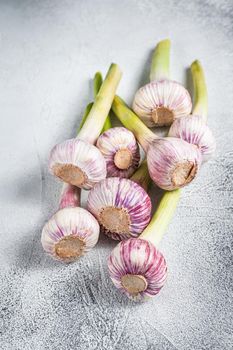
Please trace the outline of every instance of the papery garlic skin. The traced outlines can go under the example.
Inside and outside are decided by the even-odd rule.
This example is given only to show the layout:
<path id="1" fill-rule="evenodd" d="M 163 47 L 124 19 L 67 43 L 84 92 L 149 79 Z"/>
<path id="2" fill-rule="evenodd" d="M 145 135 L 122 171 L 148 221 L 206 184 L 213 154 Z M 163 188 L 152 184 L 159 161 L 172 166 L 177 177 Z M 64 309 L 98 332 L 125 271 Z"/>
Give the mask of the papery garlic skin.
<path id="1" fill-rule="evenodd" d="M 98 148 L 86 142 L 76 138 L 73 138 L 56 145 L 52 150 L 50 154 L 49 164 L 49 168 L 50 172 L 58 177 L 64 181 L 76 186 L 89 190 L 97 183 L 106 177 L 106 163 L 104 158 Z"/>
<path id="2" fill-rule="evenodd" d="M 108 178 L 98 183 L 90 192 L 88 196 L 87 205 L 88 210 L 96 217 L 101 226 L 102 230 L 105 234 L 113 239 L 118 240 L 127 239 L 131 237 L 137 237 L 149 223 L 151 216 L 151 209 L 152 207 L 150 198 L 144 189 L 136 183 L 128 179 L 112 177 L 113 178 Z"/>
<path id="3" fill-rule="evenodd" d="M 189 115 L 178 119 L 174 121 L 170 128 L 168 136 L 180 138 L 187 142 L 197 146 L 200 150 L 202 154 L 203 161 L 207 161 L 213 157 L 216 149 L 216 142 L 212 132 L 205 122 L 202 116 L 194 115 Z"/>
<path id="4" fill-rule="evenodd" d="M 77 207 L 73 208 L 64 208 L 55 213 L 49 221 L 45 225 L 42 232 L 41 241 L 43 247 L 46 252 L 55 259 L 65 262 L 71 262 L 76 260 L 95 246 L 98 240 L 99 234 L 99 225 L 96 219 L 87 210 Z M 62 242 L 66 243 L 71 240 L 71 253 L 67 255 L 67 251 L 70 247 L 62 247 Z M 64 249 L 66 249 L 66 256 L 64 256 Z"/>
<path id="5" fill-rule="evenodd" d="M 107 177 L 114 177 L 129 178 L 134 172 L 137 168 L 139 164 L 140 160 L 140 154 L 139 147 L 135 138 L 132 132 L 123 127 L 115 127 L 106 131 L 98 138 L 96 146 L 97 146 L 103 155 L 106 161 L 107 171 Z M 120 152 L 124 152 L 123 153 L 124 158 L 117 161 L 116 157 L 119 155 L 120 157 Z M 121 163 L 118 161 L 121 160 Z"/>
<path id="6" fill-rule="evenodd" d="M 154 140 L 149 146 L 147 154 L 147 159 L 149 172 L 152 179 L 158 187 L 169 191 L 183 187 L 194 179 L 200 167 L 202 160 L 201 152 L 194 146 L 180 139 L 171 137 L 159 138 Z"/>
<path id="7" fill-rule="evenodd" d="M 126 241 L 120 242 L 113 250 L 108 260 L 108 269 L 111 279 L 116 287 L 124 293 L 131 299 L 135 301 L 142 301 L 158 294 L 166 282 L 167 274 L 167 265 L 165 259 L 160 251 L 151 243 L 142 239 L 131 238 Z"/>
<path id="8" fill-rule="evenodd" d="M 192 107 L 192 103 L 190 95 L 188 91 L 179 83 L 168 79 L 163 79 L 165 80 L 153 81 L 140 88 L 135 95 L 132 107 L 134 111 L 148 127 L 159 126 L 167 126 L 171 125 L 173 121 L 179 118 L 190 114 Z"/>

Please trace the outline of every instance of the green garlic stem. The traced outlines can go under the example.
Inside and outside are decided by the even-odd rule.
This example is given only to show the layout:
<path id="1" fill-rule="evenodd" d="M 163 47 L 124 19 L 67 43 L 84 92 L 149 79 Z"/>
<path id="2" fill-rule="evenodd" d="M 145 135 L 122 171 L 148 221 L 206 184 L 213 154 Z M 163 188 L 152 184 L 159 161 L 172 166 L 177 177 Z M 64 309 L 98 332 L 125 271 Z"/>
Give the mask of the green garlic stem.
<path id="1" fill-rule="evenodd" d="M 94 93 L 94 97 L 95 99 L 97 95 L 103 82 L 102 76 L 100 72 L 97 72 L 94 77 Z M 109 113 L 105 121 L 103 128 L 101 132 L 102 133 L 106 131 L 112 127 L 110 116 Z"/>
<path id="2" fill-rule="evenodd" d="M 149 145 L 157 136 L 148 128 L 146 126 L 139 118 L 127 105 L 119 96 L 115 96 L 114 101 L 113 99 L 112 109 L 115 114 L 117 117 L 126 128 L 133 132 L 139 143 L 140 143 L 144 150 L 146 152 L 149 146 Z"/>
<path id="3" fill-rule="evenodd" d="M 166 191 L 163 196 L 156 211 L 147 227 L 139 237 L 139 238 L 147 240 L 157 246 L 161 240 L 172 218 L 178 204 L 180 197 L 181 193 L 180 189 L 172 191 Z"/>
<path id="4" fill-rule="evenodd" d="M 78 135 L 78 138 L 90 143 L 94 144 L 95 143 L 103 128 L 106 119 L 111 107 L 116 91 L 118 85 L 122 75 L 120 68 L 115 64 L 111 64 L 105 79 L 96 97 L 93 105 L 83 126 Z"/>
<path id="5" fill-rule="evenodd" d="M 197 60 L 191 64 L 191 70 L 193 82 L 194 90 L 194 104 L 192 113 L 196 115 L 202 116 L 204 121 L 208 120 L 207 119 L 208 107 L 208 97 L 207 88 L 205 80 L 204 72 L 200 62 Z"/>
<path id="6" fill-rule="evenodd" d="M 102 76 L 100 72 L 96 72 L 96 73 L 93 80 L 93 85 L 94 99 L 95 99 L 100 89 L 103 82 Z"/>
<path id="7" fill-rule="evenodd" d="M 86 120 L 93 105 L 93 102 L 92 102 L 87 105 L 82 118 L 78 131 L 79 132 L 83 126 Z"/>
<path id="8" fill-rule="evenodd" d="M 164 79 L 168 79 L 169 77 L 170 57 L 170 44 L 171 44 L 169 39 L 165 39 L 165 40 L 160 41 L 157 45 L 153 53 L 151 66 L 150 75 L 150 81 L 152 81 Z"/>
<path id="9" fill-rule="evenodd" d="M 131 177 L 130 180 L 131 180 L 137 183 L 138 183 L 147 193 L 152 181 L 151 180 L 148 169 L 147 162 L 148 161 L 144 160 L 139 167 Z"/>

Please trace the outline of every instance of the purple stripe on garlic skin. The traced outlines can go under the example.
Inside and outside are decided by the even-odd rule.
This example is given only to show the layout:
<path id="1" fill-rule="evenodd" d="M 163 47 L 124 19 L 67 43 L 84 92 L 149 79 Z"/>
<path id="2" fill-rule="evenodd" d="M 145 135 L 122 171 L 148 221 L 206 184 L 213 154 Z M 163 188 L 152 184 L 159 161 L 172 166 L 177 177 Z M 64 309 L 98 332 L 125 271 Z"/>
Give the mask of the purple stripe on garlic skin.
<path id="1" fill-rule="evenodd" d="M 167 265 L 165 259 L 160 251 L 150 242 L 142 239 L 131 238 L 126 241 L 120 242 L 113 250 L 108 260 L 108 268 L 110 276 L 115 286 L 128 296 L 131 299 L 136 301 L 145 300 L 158 294 L 166 281 L 167 275 Z M 132 275 L 137 279 L 137 291 L 134 290 Z M 129 274 L 131 277 L 131 283 L 128 283 L 127 278 Z"/>
<path id="2" fill-rule="evenodd" d="M 202 163 L 202 156 L 200 150 L 196 147 L 180 139 L 171 137 L 159 138 L 154 140 L 149 146 L 147 154 L 147 160 L 149 172 L 152 179 L 160 188 L 170 191 L 176 189 L 183 187 L 194 179 Z"/>
<path id="3" fill-rule="evenodd" d="M 45 225 L 42 232 L 41 241 L 43 247 L 47 254 L 48 254 L 55 259 L 65 262 L 73 262 L 86 253 L 96 245 L 99 235 L 99 225 L 97 221 L 87 210 L 77 207 L 72 208 L 68 207 L 62 209 L 55 213 L 49 221 Z M 68 242 L 70 242 L 68 246 L 63 246 Z"/>
<path id="4" fill-rule="evenodd" d="M 98 139 L 96 144 L 99 149 L 103 155 L 106 161 L 107 169 L 107 176 L 112 177 L 129 178 L 134 172 L 137 168 L 139 164 L 140 160 L 140 156 L 139 147 L 135 138 L 132 132 L 123 127 L 116 127 L 108 130 L 103 133 Z"/>
<path id="5" fill-rule="evenodd" d="M 149 223 L 151 216 L 151 201 L 148 195 L 144 189 L 136 183 L 128 179 L 122 179 L 114 177 L 112 178 L 107 178 L 96 185 L 90 192 L 88 197 L 87 206 L 88 210 L 96 217 L 104 233 L 113 239 L 118 240 L 126 239 L 132 237 L 137 237 Z"/>
<path id="6" fill-rule="evenodd" d="M 98 148 L 77 138 L 67 140 L 55 146 L 54 147 L 51 152 L 49 162 L 49 169 L 52 174 L 57 173 L 55 174 L 64 181 L 63 173 L 56 172 L 56 165 L 66 165 L 70 166 L 68 170 L 69 174 L 69 183 L 88 190 L 90 189 L 97 183 L 106 177 L 106 163 L 104 158 Z M 75 168 L 74 174 L 71 170 Z"/>
<path id="7" fill-rule="evenodd" d="M 177 120 L 173 122 L 170 128 L 168 136 L 180 138 L 187 142 L 197 146 L 201 152 L 203 161 L 207 161 L 213 157 L 216 149 L 216 142 L 212 132 L 203 119 L 203 117 L 196 115 L 188 115 Z"/>
<path id="8" fill-rule="evenodd" d="M 191 113 L 192 105 L 191 97 L 189 93 L 180 83 L 170 80 L 165 80 L 153 81 L 140 88 L 137 92 L 134 99 L 132 107 L 134 111 L 148 127 L 170 125 L 175 120 L 179 118 L 187 115 Z"/>

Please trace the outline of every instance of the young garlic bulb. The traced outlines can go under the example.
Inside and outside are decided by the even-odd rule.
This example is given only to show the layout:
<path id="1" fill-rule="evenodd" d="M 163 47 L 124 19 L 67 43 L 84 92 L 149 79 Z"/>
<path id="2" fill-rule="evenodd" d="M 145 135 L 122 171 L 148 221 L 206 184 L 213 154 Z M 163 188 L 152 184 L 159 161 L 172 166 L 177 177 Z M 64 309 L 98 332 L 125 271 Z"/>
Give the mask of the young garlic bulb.
<path id="1" fill-rule="evenodd" d="M 170 128 L 168 136 L 180 138 L 192 144 L 196 145 L 202 154 L 203 161 L 208 161 L 214 155 L 216 147 L 216 142 L 212 132 L 206 124 L 207 114 L 207 89 L 205 81 L 204 73 L 201 65 L 199 61 L 194 61 L 191 66 L 191 69 L 194 86 L 194 103 L 193 114 L 178 119 L 174 121 Z"/>
<path id="2" fill-rule="evenodd" d="M 167 266 L 166 261 L 161 252 L 156 248 L 166 230 L 167 226 L 171 219 L 178 203 L 180 196 L 180 190 L 175 190 L 177 191 L 168 192 L 164 194 L 159 206 L 150 223 L 139 237 L 120 242 L 112 251 L 108 260 L 108 268 L 111 279 L 115 286 L 128 296 L 132 300 L 137 301 L 144 300 L 152 297 L 159 293 L 159 292 L 166 282 L 167 274 Z"/>
<path id="3" fill-rule="evenodd" d="M 108 130 L 101 134 L 97 141 L 96 145 L 99 149 L 103 155 L 106 161 L 107 171 L 107 177 L 114 177 L 129 178 L 134 172 L 137 168 L 139 164 L 140 160 L 140 154 L 139 147 L 135 138 L 132 132 L 123 127 L 116 127 Z"/>
<path id="4" fill-rule="evenodd" d="M 102 231 L 111 238 L 117 240 L 127 239 L 131 237 L 137 237 L 149 223 L 151 216 L 151 202 L 150 198 L 146 192 L 136 181 L 142 184 L 143 188 L 147 188 L 149 184 L 149 176 L 146 163 L 144 161 L 133 177 L 133 181 L 123 178 L 112 177 L 99 182 L 90 192 L 88 197 L 87 206 L 88 210 L 95 216 L 101 226 Z"/>
<path id="5" fill-rule="evenodd" d="M 122 74 L 119 68 L 116 64 L 112 64 L 110 67 L 106 77 L 96 97 L 95 101 L 81 130 L 76 138 L 68 140 L 57 145 L 51 151 L 49 162 L 49 169 L 52 174 L 66 182 L 81 188 L 88 189 L 92 188 L 97 183 L 106 177 L 106 165 L 104 157 L 97 147 L 93 145 L 96 141 L 104 125 L 105 120 L 108 114 L 119 82 Z"/>
<path id="6" fill-rule="evenodd" d="M 159 42 L 155 49 L 152 60 L 150 76 L 150 82 L 138 90 L 135 96 L 132 107 L 134 111 L 148 127 L 159 126 L 167 126 L 171 125 L 173 121 L 183 116 L 187 115 L 191 112 L 192 106 L 191 98 L 188 91 L 183 86 L 177 82 L 169 80 L 169 67 L 170 45 L 170 40 L 167 39 Z"/>
<path id="7" fill-rule="evenodd" d="M 64 184 L 59 206 L 59 210 L 55 213 L 45 225 L 42 231 L 41 241 L 44 251 L 55 259 L 65 262 L 72 262 L 76 260 L 86 253 L 96 245 L 99 237 L 99 225 L 97 221 L 90 212 L 84 209 L 79 207 L 80 203 L 80 189 L 72 185 Z"/>
<path id="8" fill-rule="evenodd" d="M 180 188 L 191 182 L 195 177 L 198 171 L 202 161 L 201 153 L 199 149 L 183 140 L 171 137 L 161 138 L 158 137 L 149 129 L 145 125 L 129 108 L 117 95 L 113 102 L 112 108 L 115 114 L 125 127 L 132 131 L 147 154 L 147 159 L 150 176 L 157 186 L 166 190 L 172 190 Z"/>

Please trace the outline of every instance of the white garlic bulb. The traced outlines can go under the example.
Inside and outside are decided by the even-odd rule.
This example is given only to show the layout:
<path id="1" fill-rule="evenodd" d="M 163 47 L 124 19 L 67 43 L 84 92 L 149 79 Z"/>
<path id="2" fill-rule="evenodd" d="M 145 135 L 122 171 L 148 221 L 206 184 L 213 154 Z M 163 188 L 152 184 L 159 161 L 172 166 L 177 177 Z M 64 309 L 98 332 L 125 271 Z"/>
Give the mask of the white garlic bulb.
<path id="1" fill-rule="evenodd" d="M 188 91 L 179 83 L 171 80 L 166 79 L 166 80 L 153 81 L 147 84 L 143 87 L 138 90 L 135 96 L 132 107 L 134 111 L 148 127 L 159 126 L 167 126 L 171 125 L 173 121 L 185 115 L 190 114 L 192 106 L 191 98 Z"/>

